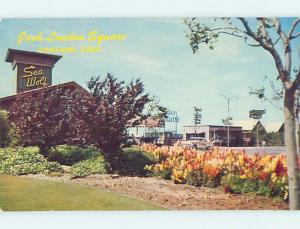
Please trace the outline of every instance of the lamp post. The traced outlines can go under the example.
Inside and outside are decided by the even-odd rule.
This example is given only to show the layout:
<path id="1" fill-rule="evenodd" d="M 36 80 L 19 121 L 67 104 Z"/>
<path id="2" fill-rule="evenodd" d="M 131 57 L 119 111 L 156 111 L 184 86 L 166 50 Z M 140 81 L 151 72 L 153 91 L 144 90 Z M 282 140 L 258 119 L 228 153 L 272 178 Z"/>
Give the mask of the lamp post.
<path id="1" fill-rule="evenodd" d="M 224 124 L 227 125 L 227 147 L 231 146 L 230 145 L 230 131 L 229 127 L 231 123 L 230 122 L 232 119 L 232 117 L 230 117 L 230 102 L 233 98 L 237 98 L 237 96 L 236 95 L 229 97 L 223 94 L 220 94 L 220 96 L 224 97 L 227 101 L 227 118 L 225 119 L 223 119 Z"/>

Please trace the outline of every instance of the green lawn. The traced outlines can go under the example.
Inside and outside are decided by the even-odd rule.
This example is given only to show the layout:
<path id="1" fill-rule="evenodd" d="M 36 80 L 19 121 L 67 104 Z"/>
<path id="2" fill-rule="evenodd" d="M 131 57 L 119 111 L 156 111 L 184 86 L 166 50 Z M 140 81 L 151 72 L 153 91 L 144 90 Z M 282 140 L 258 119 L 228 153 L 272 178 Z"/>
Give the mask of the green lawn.
<path id="1" fill-rule="evenodd" d="M 14 176 L 4 175 L 0 175 L 0 208 L 5 211 L 26 211 L 49 210 L 158 210 L 163 208 L 158 206 L 142 201 L 126 197 L 110 192 L 99 191 L 94 188 L 86 187 L 70 184 L 40 180 Z"/>

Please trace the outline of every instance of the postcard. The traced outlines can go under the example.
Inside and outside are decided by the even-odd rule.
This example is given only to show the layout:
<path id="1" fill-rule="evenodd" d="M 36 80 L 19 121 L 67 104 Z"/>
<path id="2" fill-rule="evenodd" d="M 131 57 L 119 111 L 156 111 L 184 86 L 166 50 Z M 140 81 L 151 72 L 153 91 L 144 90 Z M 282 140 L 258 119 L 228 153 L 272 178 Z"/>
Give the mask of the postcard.
<path id="1" fill-rule="evenodd" d="M 289 17 L 269 18 L 216 18 L 179 17 L 175 18 L 97 18 L 1 19 L 0 27 L 0 211 L 154 210 L 300 210 L 299 110 L 300 82 L 299 59 L 300 31 L 300 18 Z"/>

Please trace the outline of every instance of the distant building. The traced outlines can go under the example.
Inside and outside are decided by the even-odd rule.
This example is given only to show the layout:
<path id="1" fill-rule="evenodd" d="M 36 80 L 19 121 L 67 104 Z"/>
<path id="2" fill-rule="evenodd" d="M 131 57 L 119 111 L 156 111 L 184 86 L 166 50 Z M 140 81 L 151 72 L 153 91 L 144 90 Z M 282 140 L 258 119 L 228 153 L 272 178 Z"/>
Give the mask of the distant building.
<path id="1" fill-rule="evenodd" d="M 183 140 L 188 140 L 193 137 L 202 137 L 206 139 L 208 141 L 214 141 L 216 146 L 217 145 L 223 146 L 227 145 L 227 135 L 228 133 L 227 126 L 211 125 L 199 125 L 195 126 L 184 126 L 183 131 L 184 131 L 183 136 Z M 243 141 L 243 137 L 242 128 L 239 126 L 230 126 L 229 128 L 230 146 L 241 146 Z"/>
<path id="2" fill-rule="evenodd" d="M 284 123 L 282 122 L 270 122 L 264 124 L 267 133 L 266 144 L 269 145 L 284 145 Z"/>
<path id="3" fill-rule="evenodd" d="M 171 145 L 175 143 L 177 141 L 182 139 L 182 134 L 178 134 L 168 131 L 165 130 L 165 121 L 162 119 L 150 117 L 138 123 L 137 124 L 138 118 L 134 119 L 133 119 L 128 122 L 127 129 L 128 136 L 133 138 L 137 140 L 139 142 L 143 142 L 159 144 L 166 145 Z"/>
<path id="4" fill-rule="evenodd" d="M 259 132 L 259 136 L 260 142 L 265 141 L 267 145 L 280 145 L 284 144 L 284 123 L 282 122 L 269 122 L 263 123 L 258 120 L 251 119 L 245 120 L 233 121 L 233 125 L 241 126 L 243 131 L 243 145 L 246 146 L 252 146 L 256 145 L 256 139 L 257 129 Z"/>
<path id="5" fill-rule="evenodd" d="M 282 122 L 267 122 L 269 123 L 264 123 L 264 126 L 267 133 L 275 133 L 282 132 L 283 134 L 284 130 L 284 123 Z"/>
<path id="6" fill-rule="evenodd" d="M 256 144 L 256 138 L 255 133 L 258 128 L 260 134 L 261 132 L 266 133 L 265 129 L 261 122 L 258 120 L 253 119 L 249 119 L 247 120 L 243 120 L 233 121 L 233 124 L 237 126 L 241 126 L 243 135 L 243 145 L 246 146 L 252 146 Z"/>

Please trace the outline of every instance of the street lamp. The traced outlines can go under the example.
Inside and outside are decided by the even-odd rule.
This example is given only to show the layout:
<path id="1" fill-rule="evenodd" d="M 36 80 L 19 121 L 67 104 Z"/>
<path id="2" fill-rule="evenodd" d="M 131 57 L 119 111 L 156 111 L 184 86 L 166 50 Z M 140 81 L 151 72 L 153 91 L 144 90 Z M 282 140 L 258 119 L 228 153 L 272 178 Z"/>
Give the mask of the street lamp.
<path id="1" fill-rule="evenodd" d="M 226 124 L 227 126 L 227 147 L 231 146 L 230 145 L 230 131 L 229 126 L 231 125 L 230 121 L 232 120 L 232 117 L 230 117 L 230 101 L 234 98 L 239 98 L 236 95 L 229 97 L 223 94 L 220 94 L 220 96 L 224 97 L 227 101 L 227 118 L 222 120 L 225 126 Z"/>

